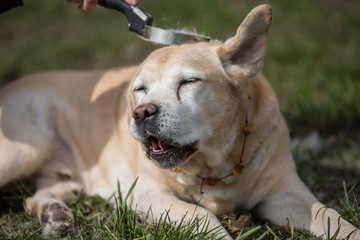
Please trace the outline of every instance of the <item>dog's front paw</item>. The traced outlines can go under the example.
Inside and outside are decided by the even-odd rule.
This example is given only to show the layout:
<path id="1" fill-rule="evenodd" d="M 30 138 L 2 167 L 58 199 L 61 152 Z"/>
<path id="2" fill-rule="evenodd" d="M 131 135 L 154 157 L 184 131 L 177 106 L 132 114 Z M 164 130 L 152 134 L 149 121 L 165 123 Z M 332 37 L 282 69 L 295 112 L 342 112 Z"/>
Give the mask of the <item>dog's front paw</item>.
<path id="1" fill-rule="evenodd" d="M 46 239 L 50 239 L 54 237 L 65 233 L 73 227 L 74 219 L 73 215 L 70 209 L 63 202 L 59 201 L 53 201 L 43 205 L 42 211 L 40 215 L 40 221 L 43 226 L 42 234 L 42 238 Z"/>

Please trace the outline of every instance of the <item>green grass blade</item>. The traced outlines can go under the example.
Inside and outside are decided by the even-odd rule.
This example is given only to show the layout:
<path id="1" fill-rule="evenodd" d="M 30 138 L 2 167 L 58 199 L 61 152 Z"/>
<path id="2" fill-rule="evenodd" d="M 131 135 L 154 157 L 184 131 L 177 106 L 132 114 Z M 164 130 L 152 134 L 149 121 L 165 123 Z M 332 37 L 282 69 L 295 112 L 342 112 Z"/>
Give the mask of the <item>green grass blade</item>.
<path id="1" fill-rule="evenodd" d="M 343 181 L 343 185 L 345 197 L 346 205 L 350 205 L 349 197 L 348 192 L 347 190 L 345 181 Z"/>
<path id="2" fill-rule="evenodd" d="M 290 210 L 289 212 L 289 216 L 290 224 L 291 238 L 292 239 L 294 239 L 294 225 L 292 216 Z"/>
<path id="3" fill-rule="evenodd" d="M 256 232 L 261 229 L 261 226 L 256 226 L 258 227 L 255 227 L 251 229 L 243 234 L 239 235 L 236 239 L 237 240 L 243 240 L 245 239 Z"/>
<path id="4" fill-rule="evenodd" d="M 24 239 L 24 240 L 28 240 L 33 238 L 36 234 L 42 231 L 43 227 L 42 227 L 38 229 L 29 236 Z"/>
<path id="5" fill-rule="evenodd" d="M 125 202 L 126 204 L 127 202 L 127 201 L 130 195 L 133 191 L 137 183 L 138 179 L 138 177 L 137 177 L 134 182 L 131 186 L 127 193 L 127 194 L 124 200 Z"/>
<path id="6" fill-rule="evenodd" d="M 265 225 L 269 232 L 274 236 L 274 240 L 279 239 L 280 239 L 271 228 L 266 225 Z"/>
<path id="7" fill-rule="evenodd" d="M 267 236 L 269 232 L 269 230 L 267 230 L 267 231 L 262 234 L 262 235 L 255 239 L 257 240 L 261 240 Z"/>

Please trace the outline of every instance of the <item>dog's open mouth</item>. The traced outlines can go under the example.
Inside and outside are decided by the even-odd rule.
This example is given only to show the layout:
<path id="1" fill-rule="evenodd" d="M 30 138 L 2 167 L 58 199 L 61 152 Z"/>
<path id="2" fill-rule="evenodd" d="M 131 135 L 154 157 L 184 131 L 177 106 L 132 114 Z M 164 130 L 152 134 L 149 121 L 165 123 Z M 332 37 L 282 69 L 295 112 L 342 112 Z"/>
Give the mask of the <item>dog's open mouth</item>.
<path id="1" fill-rule="evenodd" d="M 163 140 L 153 137 L 149 137 L 147 144 L 145 144 L 147 148 L 146 152 L 148 157 L 153 160 L 156 165 L 161 168 L 168 169 L 176 167 L 185 162 L 192 155 L 197 151 L 196 142 L 186 145 L 182 145 Z"/>

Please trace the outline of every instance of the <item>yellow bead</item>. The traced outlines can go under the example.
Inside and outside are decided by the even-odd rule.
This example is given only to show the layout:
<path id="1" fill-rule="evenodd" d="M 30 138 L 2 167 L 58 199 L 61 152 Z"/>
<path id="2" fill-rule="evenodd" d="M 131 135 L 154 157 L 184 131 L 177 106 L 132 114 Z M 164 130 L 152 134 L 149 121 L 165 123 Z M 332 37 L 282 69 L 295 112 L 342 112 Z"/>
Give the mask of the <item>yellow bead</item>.
<path id="1" fill-rule="evenodd" d="M 234 176 L 238 176 L 239 174 L 239 173 L 236 169 L 232 169 L 232 173 Z"/>
<path id="2" fill-rule="evenodd" d="M 213 186 L 211 187 L 215 186 L 218 180 L 219 179 L 209 177 L 204 180 L 204 185 Z"/>
<path id="3" fill-rule="evenodd" d="M 242 131 L 242 134 L 247 135 L 249 135 L 252 129 L 250 126 L 245 126 Z"/>

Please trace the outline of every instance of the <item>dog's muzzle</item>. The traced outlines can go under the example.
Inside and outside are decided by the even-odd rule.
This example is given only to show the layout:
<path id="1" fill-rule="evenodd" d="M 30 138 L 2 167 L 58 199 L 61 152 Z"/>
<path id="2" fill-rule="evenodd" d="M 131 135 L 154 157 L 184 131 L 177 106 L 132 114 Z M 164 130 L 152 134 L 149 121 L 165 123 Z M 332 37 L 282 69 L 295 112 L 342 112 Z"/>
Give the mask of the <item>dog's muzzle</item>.
<path id="1" fill-rule="evenodd" d="M 176 142 L 168 132 L 166 131 L 168 126 L 161 121 L 161 113 L 162 109 L 158 105 L 150 103 L 138 106 L 133 112 L 132 116 L 134 120 L 136 131 L 135 138 L 145 146 L 146 150 L 146 156 L 152 160 L 158 167 L 168 169 L 176 167 L 187 161 L 197 150 L 197 142 L 192 142 L 194 143 L 184 145 Z"/>

